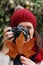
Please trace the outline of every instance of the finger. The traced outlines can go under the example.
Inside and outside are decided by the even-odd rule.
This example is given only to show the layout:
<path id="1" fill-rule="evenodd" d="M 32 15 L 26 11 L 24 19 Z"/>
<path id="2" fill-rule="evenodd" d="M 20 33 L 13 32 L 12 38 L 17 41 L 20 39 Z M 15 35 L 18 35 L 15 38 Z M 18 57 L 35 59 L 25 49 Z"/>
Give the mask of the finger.
<path id="1" fill-rule="evenodd" d="M 36 65 L 36 63 L 29 59 L 28 58 L 28 62 L 29 62 L 34 65 Z"/>
<path id="2" fill-rule="evenodd" d="M 23 56 L 22 57 L 21 55 L 20 60 L 26 61 L 25 60 L 29 61 L 27 60 L 29 59 Z"/>
<path id="3" fill-rule="evenodd" d="M 26 64 L 21 64 L 24 65 Z"/>
<path id="4" fill-rule="evenodd" d="M 12 41 L 15 39 L 13 38 L 11 39 L 9 40 Z"/>
<path id="5" fill-rule="evenodd" d="M 32 63 L 28 60 L 29 59 L 23 56 L 21 56 L 20 60 L 21 58 L 21 63 L 25 64 L 26 65 L 32 65 Z"/>
<path id="6" fill-rule="evenodd" d="M 14 35 L 10 35 L 5 37 L 4 36 L 4 40 L 9 40 L 15 37 L 12 36 Z"/>
<path id="7" fill-rule="evenodd" d="M 6 40 L 13 41 L 14 39 L 15 38 L 9 39 L 6 38 L 1 41 L 4 43 L 6 43 L 4 41 Z"/>
<path id="8" fill-rule="evenodd" d="M 12 29 L 11 27 L 8 27 L 4 29 L 4 33 L 5 33 L 9 30 L 13 30 Z"/>
<path id="9" fill-rule="evenodd" d="M 21 61 L 22 64 L 27 65 L 33 65 L 27 61 Z"/>
<path id="10" fill-rule="evenodd" d="M 31 65 L 36 65 L 36 63 L 31 60 L 26 58 L 27 57 L 23 57 L 23 60 L 20 61 L 22 62 L 28 65 L 28 64 Z"/>
<path id="11" fill-rule="evenodd" d="M 13 33 L 11 30 L 10 32 L 6 32 L 6 35 L 14 34 Z"/>
<path id="12" fill-rule="evenodd" d="M 13 35 L 13 32 L 6 32 L 4 35 L 4 37 L 11 35 Z"/>

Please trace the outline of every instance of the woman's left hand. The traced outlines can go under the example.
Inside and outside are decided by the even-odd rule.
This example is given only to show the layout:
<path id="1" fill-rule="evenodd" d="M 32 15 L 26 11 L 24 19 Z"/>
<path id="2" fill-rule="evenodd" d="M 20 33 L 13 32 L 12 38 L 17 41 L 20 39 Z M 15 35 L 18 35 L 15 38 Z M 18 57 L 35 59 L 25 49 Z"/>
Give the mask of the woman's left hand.
<path id="1" fill-rule="evenodd" d="M 20 58 L 22 65 L 36 65 L 36 63 L 29 59 L 23 56 L 20 57 Z"/>

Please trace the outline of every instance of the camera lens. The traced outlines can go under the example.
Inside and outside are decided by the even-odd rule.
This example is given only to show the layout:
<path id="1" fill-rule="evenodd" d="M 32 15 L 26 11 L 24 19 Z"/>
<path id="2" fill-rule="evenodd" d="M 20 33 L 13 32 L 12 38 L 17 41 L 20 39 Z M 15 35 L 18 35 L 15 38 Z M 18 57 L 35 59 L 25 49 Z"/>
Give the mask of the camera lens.
<path id="1" fill-rule="evenodd" d="M 21 26 L 16 26 L 18 27 L 14 27 L 12 30 L 14 34 L 14 42 L 18 36 L 19 38 L 20 33 L 23 32 L 25 39 L 26 41 L 28 37 L 28 29 L 25 29 L 25 28 Z"/>

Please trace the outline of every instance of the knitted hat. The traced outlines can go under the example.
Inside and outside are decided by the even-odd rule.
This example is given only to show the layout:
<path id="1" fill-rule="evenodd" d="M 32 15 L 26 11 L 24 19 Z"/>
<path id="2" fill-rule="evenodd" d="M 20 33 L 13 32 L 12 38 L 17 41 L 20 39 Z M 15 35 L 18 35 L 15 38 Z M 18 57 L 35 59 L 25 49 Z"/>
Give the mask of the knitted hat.
<path id="1" fill-rule="evenodd" d="M 15 11 L 11 17 L 10 20 L 10 26 L 12 27 L 16 26 L 21 22 L 31 22 L 33 25 L 35 29 L 36 27 L 36 21 L 35 17 L 32 12 L 26 9 L 20 9 L 16 11 Z"/>

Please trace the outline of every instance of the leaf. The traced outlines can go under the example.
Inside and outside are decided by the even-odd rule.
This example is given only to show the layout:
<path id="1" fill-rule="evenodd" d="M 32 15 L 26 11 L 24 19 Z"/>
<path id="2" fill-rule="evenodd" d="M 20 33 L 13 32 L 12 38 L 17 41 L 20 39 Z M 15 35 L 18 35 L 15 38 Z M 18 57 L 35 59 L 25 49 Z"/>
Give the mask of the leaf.
<path id="1" fill-rule="evenodd" d="M 35 39 L 31 39 L 30 41 L 26 41 L 23 47 L 23 49 L 30 50 L 33 48 Z"/>
<path id="2" fill-rule="evenodd" d="M 12 51 L 16 50 L 16 44 L 15 46 L 14 42 L 7 40 L 5 40 L 5 43 L 8 48 Z"/>
<path id="3" fill-rule="evenodd" d="M 25 41 L 25 39 L 23 35 L 23 34 L 22 32 L 18 38 L 16 38 L 16 45 L 17 49 L 21 55 L 22 51 L 21 51 Z"/>
<path id="4" fill-rule="evenodd" d="M 15 58 L 18 54 L 18 53 L 15 49 L 14 53 L 13 51 L 9 51 L 6 55 L 9 55 L 10 57 L 15 59 Z"/>
<path id="5" fill-rule="evenodd" d="M 22 32 L 18 38 L 16 38 L 16 44 L 13 44 L 15 43 L 8 40 L 5 40 L 5 43 L 9 49 L 9 52 L 6 54 L 15 59 L 15 57 L 19 54 L 23 54 L 24 56 L 29 58 L 30 57 L 35 54 L 37 53 L 32 50 L 32 49 L 34 46 L 34 41 L 36 40 L 33 39 L 29 41 L 25 41 L 25 39 L 23 34 Z"/>
<path id="6" fill-rule="evenodd" d="M 24 51 L 22 53 L 27 57 L 31 57 L 33 55 L 37 53 L 31 50 L 34 46 L 34 43 L 35 39 L 33 39 L 31 40 L 27 42 L 26 41 L 22 49 Z"/>
<path id="7" fill-rule="evenodd" d="M 8 40 L 5 40 L 5 43 L 7 47 L 8 47 L 10 51 L 7 53 L 5 54 L 11 56 L 13 58 L 15 58 L 18 54 L 16 47 L 16 45 L 12 42 Z"/>

